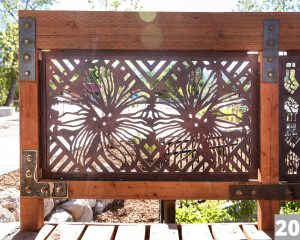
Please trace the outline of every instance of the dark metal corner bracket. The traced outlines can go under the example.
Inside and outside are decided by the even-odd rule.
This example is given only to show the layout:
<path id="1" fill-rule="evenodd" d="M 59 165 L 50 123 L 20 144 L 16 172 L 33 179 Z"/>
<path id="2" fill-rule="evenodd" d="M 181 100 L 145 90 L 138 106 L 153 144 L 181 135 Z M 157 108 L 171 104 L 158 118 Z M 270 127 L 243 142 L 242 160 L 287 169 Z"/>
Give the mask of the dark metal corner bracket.
<path id="1" fill-rule="evenodd" d="M 264 20 L 264 26 L 263 47 L 263 82 L 269 83 L 273 83 L 277 82 L 278 77 L 279 61 L 279 55 L 278 57 L 279 49 L 279 20 L 271 19 L 267 19 L 269 20 Z"/>
<path id="2" fill-rule="evenodd" d="M 36 46 L 35 41 L 36 41 L 35 37 L 36 33 L 35 18 L 20 18 L 19 21 L 19 54 L 20 52 L 19 59 L 19 73 L 20 81 L 34 81 L 36 78 L 36 63 L 35 50 Z"/>
<path id="3" fill-rule="evenodd" d="M 34 197 L 34 196 L 39 197 L 43 197 L 48 198 L 46 197 L 59 198 L 68 198 L 68 184 L 64 182 L 38 182 L 36 177 L 37 169 L 37 151 L 33 150 L 26 150 L 22 152 L 21 181 L 21 196 Z"/>

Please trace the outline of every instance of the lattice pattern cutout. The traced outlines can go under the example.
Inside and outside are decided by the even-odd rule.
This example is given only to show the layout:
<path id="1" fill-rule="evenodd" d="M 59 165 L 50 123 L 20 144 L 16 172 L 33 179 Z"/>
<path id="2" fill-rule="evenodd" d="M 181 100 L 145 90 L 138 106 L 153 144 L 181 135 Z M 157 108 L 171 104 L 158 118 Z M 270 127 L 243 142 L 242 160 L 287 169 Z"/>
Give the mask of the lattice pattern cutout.
<path id="1" fill-rule="evenodd" d="M 300 69 L 300 57 L 281 57 L 280 60 L 281 67 L 280 70 L 281 74 L 280 89 L 280 114 L 281 112 L 280 127 L 281 132 L 280 135 L 280 154 L 281 158 L 280 163 L 280 171 L 282 180 L 293 180 L 300 179 L 299 172 L 300 174 L 299 158 L 300 154 L 299 135 L 300 134 L 299 117 L 300 89 L 299 91 Z"/>
<path id="2" fill-rule="evenodd" d="M 220 180 L 228 178 L 256 177 L 257 167 L 257 141 L 256 75 L 257 57 L 242 56 L 232 57 L 203 57 L 195 55 L 170 55 L 163 56 L 145 53 L 138 56 L 127 53 L 100 53 L 94 57 L 89 54 L 70 54 L 57 52 L 44 54 L 46 83 L 46 96 L 47 110 L 45 114 L 47 133 L 47 143 L 45 147 L 47 162 L 44 166 L 44 170 L 48 177 L 72 177 L 86 176 L 98 178 L 119 179 L 195 179 L 200 180 L 210 175 L 217 174 Z"/>

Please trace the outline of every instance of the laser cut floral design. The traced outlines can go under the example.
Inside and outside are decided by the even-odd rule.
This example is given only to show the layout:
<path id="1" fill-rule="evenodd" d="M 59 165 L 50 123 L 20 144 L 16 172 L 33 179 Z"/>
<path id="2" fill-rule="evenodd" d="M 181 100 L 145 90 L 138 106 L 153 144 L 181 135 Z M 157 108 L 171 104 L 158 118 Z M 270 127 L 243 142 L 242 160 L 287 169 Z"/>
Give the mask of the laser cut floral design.
<path id="1" fill-rule="evenodd" d="M 48 159 L 46 169 L 51 172 L 62 174 L 67 173 L 71 176 L 89 173 L 90 176 L 112 178 L 136 176 L 144 176 L 150 179 L 175 174 L 197 173 L 200 177 L 212 173 L 225 173 L 234 176 L 241 173 L 245 176 L 255 176 L 256 150 L 252 142 L 253 128 L 255 121 L 251 109 L 255 109 L 255 94 L 253 84 L 253 66 L 248 58 L 209 58 L 168 56 L 163 58 L 159 56 L 129 56 L 118 53 L 96 57 L 77 54 L 69 56 L 50 54 L 45 57 L 46 63 L 47 100 L 49 107 L 46 113 L 48 134 L 47 155 Z"/>

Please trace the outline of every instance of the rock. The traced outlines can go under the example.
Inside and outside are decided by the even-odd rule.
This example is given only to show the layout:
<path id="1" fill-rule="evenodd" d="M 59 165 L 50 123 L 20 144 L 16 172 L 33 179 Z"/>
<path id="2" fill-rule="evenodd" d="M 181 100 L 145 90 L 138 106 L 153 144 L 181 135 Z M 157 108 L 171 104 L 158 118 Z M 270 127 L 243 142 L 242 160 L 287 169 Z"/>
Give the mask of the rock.
<path id="1" fill-rule="evenodd" d="M 13 213 L 11 212 L 7 209 L 0 206 L 0 222 L 3 223 L 13 222 L 16 221 Z"/>
<path id="2" fill-rule="evenodd" d="M 109 199 L 105 199 L 107 200 L 97 200 L 94 209 L 95 214 L 101 214 L 105 209 L 105 208 L 113 202 L 113 200 Z"/>
<path id="3" fill-rule="evenodd" d="M 20 194 L 18 190 L 14 188 L 9 188 L 1 192 L 0 193 L 0 206 L 10 211 L 14 216 L 15 221 L 19 221 L 20 209 L 19 196 Z"/>
<path id="4" fill-rule="evenodd" d="M 96 204 L 96 199 L 86 199 L 86 200 L 89 204 L 91 208 L 94 208 Z"/>
<path id="5" fill-rule="evenodd" d="M 93 212 L 91 207 L 89 206 L 91 205 L 86 205 L 83 209 L 83 211 L 81 217 L 76 221 L 79 222 L 89 222 L 93 221 Z"/>
<path id="6" fill-rule="evenodd" d="M 72 215 L 76 222 L 77 221 L 80 219 L 81 219 L 82 215 L 90 211 L 84 208 L 91 208 L 89 202 L 83 199 L 77 199 L 75 200 L 69 200 L 59 205 L 59 207 L 67 211 Z"/>
<path id="7" fill-rule="evenodd" d="M 45 198 L 44 201 L 44 217 L 45 217 L 50 214 L 54 207 L 54 200 L 50 198 Z"/>
<path id="8" fill-rule="evenodd" d="M 66 211 L 62 209 L 59 209 L 55 211 L 46 217 L 46 221 L 55 222 L 73 222 L 74 220 L 71 214 Z"/>

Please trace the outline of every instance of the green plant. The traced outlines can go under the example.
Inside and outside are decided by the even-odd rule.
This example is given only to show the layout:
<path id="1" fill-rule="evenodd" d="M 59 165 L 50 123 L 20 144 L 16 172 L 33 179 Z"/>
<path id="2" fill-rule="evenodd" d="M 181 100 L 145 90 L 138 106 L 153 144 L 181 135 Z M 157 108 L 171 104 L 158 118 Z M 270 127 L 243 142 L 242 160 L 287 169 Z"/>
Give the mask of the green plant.
<path id="1" fill-rule="evenodd" d="M 177 208 L 176 211 L 176 219 L 177 223 L 206 223 L 215 222 L 213 223 L 222 222 L 229 222 L 231 221 L 231 217 L 223 206 L 223 204 L 227 202 L 225 201 L 213 201 L 209 200 L 202 203 L 198 203 L 197 201 L 186 200 L 182 200 L 181 203 L 181 208 Z"/>
<path id="2" fill-rule="evenodd" d="M 292 201 L 290 202 L 285 202 L 281 205 L 280 214 L 300 214 L 300 202 L 298 201 Z"/>
<path id="3" fill-rule="evenodd" d="M 181 200 L 180 203 L 181 207 L 176 209 L 176 221 L 179 223 L 206 223 L 229 222 L 252 222 L 256 221 L 256 201 L 214 201 L 208 200 L 198 204 L 198 201 L 186 200 Z"/>

